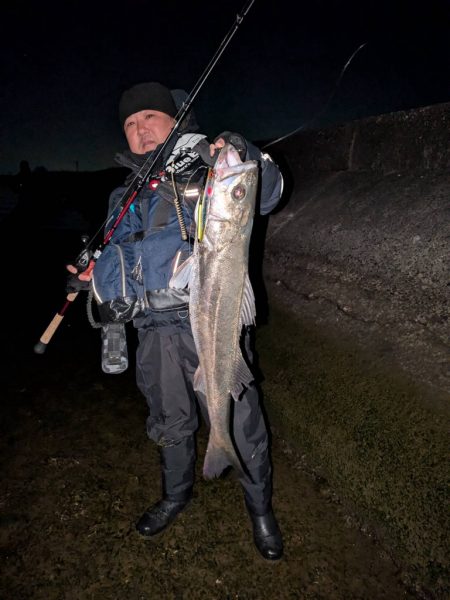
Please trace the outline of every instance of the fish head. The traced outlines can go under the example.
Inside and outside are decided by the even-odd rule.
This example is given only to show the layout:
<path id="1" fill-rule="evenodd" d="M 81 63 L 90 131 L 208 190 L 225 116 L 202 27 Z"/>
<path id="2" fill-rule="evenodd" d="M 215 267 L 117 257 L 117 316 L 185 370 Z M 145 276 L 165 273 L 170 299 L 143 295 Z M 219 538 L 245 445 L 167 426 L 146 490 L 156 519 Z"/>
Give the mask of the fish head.
<path id="1" fill-rule="evenodd" d="M 215 174 L 213 200 L 211 208 L 217 217 L 237 223 L 243 228 L 252 220 L 254 211 L 258 179 L 258 162 L 251 160 L 243 162 L 234 146 L 228 143 L 220 150 L 214 169 Z"/>

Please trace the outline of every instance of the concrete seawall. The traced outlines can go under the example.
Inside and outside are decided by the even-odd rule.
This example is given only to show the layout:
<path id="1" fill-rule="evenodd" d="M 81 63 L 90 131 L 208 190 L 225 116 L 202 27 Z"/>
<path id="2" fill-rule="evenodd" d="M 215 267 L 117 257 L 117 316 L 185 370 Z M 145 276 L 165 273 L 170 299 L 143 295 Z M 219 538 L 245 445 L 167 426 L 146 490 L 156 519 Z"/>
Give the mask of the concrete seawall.
<path id="1" fill-rule="evenodd" d="M 449 268 L 450 240 L 450 103 L 358 121 L 328 130 L 298 134 L 268 149 L 285 169 L 288 188 L 283 206 L 270 218 L 265 243 L 264 276 L 274 317 L 262 334 L 261 357 L 262 367 L 276 378 L 274 367 L 277 355 L 292 366 L 287 379 L 266 384 L 268 408 L 278 426 L 301 451 L 307 450 L 310 459 L 354 506 L 383 529 L 406 568 L 437 594 L 442 588 L 448 561 L 448 515 L 443 503 L 448 475 L 447 436 L 450 407 Z M 304 374 L 309 368 L 310 353 L 304 345 L 296 345 L 294 336 L 320 338 L 323 347 L 333 347 L 336 356 L 342 352 L 355 367 L 347 382 L 321 392 L 333 400 L 333 421 L 327 408 L 306 393 Z M 349 402 L 359 385 L 356 373 L 364 373 L 364 364 L 369 365 L 374 387 L 383 382 L 385 392 L 359 394 L 354 403 Z M 423 475 L 411 485 L 407 483 L 412 468 Z M 423 511 L 423 497 L 434 509 Z M 279 329 L 285 327 L 284 336 L 280 340 Z M 384 469 L 376 468 L 382 459 Z"/>

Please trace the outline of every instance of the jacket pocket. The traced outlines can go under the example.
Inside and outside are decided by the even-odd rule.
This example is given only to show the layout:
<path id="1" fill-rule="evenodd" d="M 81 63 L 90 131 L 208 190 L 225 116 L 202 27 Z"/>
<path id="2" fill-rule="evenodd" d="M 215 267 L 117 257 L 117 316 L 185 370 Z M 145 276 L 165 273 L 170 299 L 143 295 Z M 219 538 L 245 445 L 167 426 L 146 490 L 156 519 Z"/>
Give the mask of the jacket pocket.
<path id="1" fill-rule="evenodd" d="M 97 303 L 101 322 L 106 323 L 128 322 L 140 313 L 143 307 L 144 299 L 142 284 L 139 280 L 139 268 L 140 260 L 137 252 L 139 244 L 133 243 L 114 244 L 110 243 L 103 251 L 96 263 L 94 268 L 92 282 L 94 296 Z"/>

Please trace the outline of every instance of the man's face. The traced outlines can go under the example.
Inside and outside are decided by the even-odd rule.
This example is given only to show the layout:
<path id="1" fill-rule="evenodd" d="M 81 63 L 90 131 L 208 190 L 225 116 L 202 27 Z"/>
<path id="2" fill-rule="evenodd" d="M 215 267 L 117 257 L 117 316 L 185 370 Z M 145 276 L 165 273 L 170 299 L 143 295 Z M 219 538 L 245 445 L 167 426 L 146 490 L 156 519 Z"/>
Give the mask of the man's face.
<path id="1" fill-rule="evenodd" d="M 176 120 L 165 113 L 154 110 L 143 110 L 129 116 L 125 121 L 124 126 L 124 130 L 130 150 L 134 153 L 139 154 L 145 154 L 146 152 L 154 150 L 157 146 L 165 141 L 172 129 Z"/>

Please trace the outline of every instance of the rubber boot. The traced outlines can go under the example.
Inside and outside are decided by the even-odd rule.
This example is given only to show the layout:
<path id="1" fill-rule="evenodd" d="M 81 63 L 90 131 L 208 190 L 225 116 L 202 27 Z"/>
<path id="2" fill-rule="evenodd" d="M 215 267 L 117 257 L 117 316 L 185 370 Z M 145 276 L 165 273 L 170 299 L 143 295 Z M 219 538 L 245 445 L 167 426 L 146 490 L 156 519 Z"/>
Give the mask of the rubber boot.
<path id="1" fill-rule="evenodd" d="M 259 515 L 255 513 L 247 506 L 253 529 L 253 537 L 255 545 L 262 557 L 268 560 L 279 560 L 283 554 L 283 544 L 282 535 L 272 509 L 269 509 L 265 514 Z"/>
<path id="2" fill-rule="evenodd" d="M 154 505 L 145 511 L 136 524 L 137 531 L 143 536 L 150 537 L 160 533 L 170 525 L 176 517 L 188 504 L 192 497 L 195 474 L 195 442 L 192 436 L 184 439 L 176 445 L 167 447 L 161 447 L 160 451 L 161 461 L 163 498 Z"/>
<path id="3" fill-rule="evenodd" d="M 278 560 L 282 557 L 283 551 L 283 544 L 282 535 L 275 517 L 271 506 L 272 486 L 272 471 L 267 451 L 264 458 L 258 468 L 249 470 L 250 478 L 244 478 L 240 479 L 244 492 L 245 503 L 250 517 L 253 529 L 253 538 L 256 548 L 263 557 L 268 560 Z"/>

